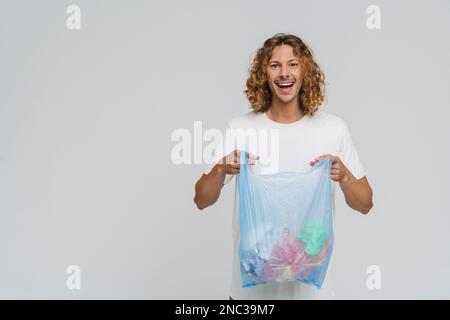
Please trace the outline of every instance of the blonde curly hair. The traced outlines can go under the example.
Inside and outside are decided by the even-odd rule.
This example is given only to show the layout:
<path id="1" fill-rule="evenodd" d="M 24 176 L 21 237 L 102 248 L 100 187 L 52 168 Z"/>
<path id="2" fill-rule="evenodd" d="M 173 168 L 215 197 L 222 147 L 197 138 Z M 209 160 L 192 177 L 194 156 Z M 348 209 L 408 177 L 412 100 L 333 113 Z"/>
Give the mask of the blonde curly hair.
<path id="1" fill-rule="evenodd" d="M 269 109 L 272 99 L 272 93 L 269 86 L 266 70 L 274 48 L 284 44 L 291 46 L 295 54 L 299 57 L 303 79 L 301 88 L 299 94 L 300 107 L 304 113 L 313 116 L 325 99 L 325 77 L 319 66 L 314 60 L 312 51 L 301 39 L 294 35 L 289 34 L 279 33 L 268 39 L 264 42 L 263 47 L 258 50 L 249 70 L 249 77 L 246 82 L 247 90 L 244 91 L 250 103 L 251 108 L 258 112 L 265 112 Z"/>

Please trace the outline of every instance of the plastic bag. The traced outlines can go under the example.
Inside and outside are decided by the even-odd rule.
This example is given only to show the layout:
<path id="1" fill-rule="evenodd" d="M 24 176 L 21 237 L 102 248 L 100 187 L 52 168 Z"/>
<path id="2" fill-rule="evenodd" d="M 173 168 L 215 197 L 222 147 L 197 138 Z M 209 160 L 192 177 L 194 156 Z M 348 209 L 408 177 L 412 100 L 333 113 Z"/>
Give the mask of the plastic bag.
<path id="1" fill-rule="evenodd" d="M 240 243 L 239 247 L 240 267 L 243 287 L 247 287 L 272 282 L 299 281 L 320 288 L 325 277 L 333 247 L 333 228 L 332 221 L 333 211 L 330 173 L 332 162 L 332 155 L 318 162 L 306 172 L 283 172 L 267 175 L 258 175 L 253 173 L 248 162 L 248 155 L 247 151 L 241 151 L 240 172 L 238 176 L 238 182 L 240 214 Z"/>

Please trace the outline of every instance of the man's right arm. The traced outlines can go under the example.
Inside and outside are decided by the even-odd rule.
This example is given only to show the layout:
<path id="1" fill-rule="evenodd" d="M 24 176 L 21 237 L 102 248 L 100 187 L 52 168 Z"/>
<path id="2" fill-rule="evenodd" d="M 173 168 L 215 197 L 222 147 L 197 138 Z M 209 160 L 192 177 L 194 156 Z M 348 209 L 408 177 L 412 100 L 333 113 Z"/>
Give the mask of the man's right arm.
<path id="1" fill-rule="evenodd" d="M 225 180 L 226 175 L 229 174 L 233 175 L 239 173 L 240 163 L 240 151 L 236 149 L 232 152 L 220 160 L 211 170 L 208 174 L 203 174 L 197 182 L 195 186 L 195 194 L 194 201 L 198 208 L 201 210 L 214 204 L 218 199 Z M 260 158 L 248 153 L 248 164 L 253 164 Z"/>
<path id="2" fill-rule="evenodd" d="M 217 163 L 208 174 L 203 174 L 197 182 L 195 186 L 195 194 L 194 201 L 198 208 L 201 210 L 214 204 L 217 200 L 219 198 L 222 187 L 223 187 L 226 174 L 225 170 Z"/>

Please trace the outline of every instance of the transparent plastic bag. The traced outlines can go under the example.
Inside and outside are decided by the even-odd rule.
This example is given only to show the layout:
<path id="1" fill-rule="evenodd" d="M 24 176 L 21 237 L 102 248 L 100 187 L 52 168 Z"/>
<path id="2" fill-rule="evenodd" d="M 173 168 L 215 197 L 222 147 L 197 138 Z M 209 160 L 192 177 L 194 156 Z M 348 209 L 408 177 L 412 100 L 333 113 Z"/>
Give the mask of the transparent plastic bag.
<path id="1" fill-rule="evenodd" d="M 240 170 L 238 177 L 238 182 L 240 214 L 240 244 L 239 248 L 240 266 L 243 287 L 247 287 L 267 283 L 291 281 L 299 281 L 320 288 L 324 280 L 333 248 L 333 228 L 332 221 L 333 211 L 330 173 L 332 162 L 332 155 L 318 162 L 306 172 L 283 172 L 267 175 L 258 175 L 253 173 L 248 162 L 248 155 L 247 151 L 241 151 Z"/>

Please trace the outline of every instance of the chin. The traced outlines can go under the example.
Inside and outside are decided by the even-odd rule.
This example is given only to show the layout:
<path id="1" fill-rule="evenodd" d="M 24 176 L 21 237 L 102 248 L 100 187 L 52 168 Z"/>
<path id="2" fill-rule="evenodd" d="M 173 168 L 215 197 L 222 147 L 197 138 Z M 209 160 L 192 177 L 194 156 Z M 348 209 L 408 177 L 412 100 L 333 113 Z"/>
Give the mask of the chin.
<path id="1" fill-rule="evenodd" d="M 278 98 L 281 102 L 286 103 L 288 103 L 294 100 L 294 96 L 288 96 L 290 97 L 282 96 L 278 96 Z"/>

